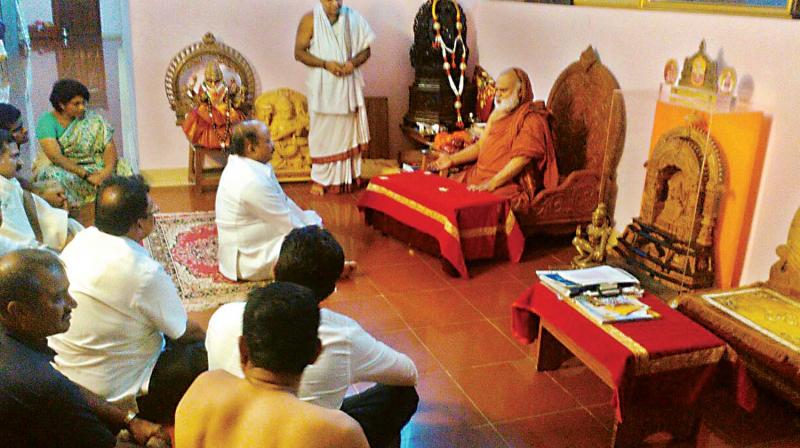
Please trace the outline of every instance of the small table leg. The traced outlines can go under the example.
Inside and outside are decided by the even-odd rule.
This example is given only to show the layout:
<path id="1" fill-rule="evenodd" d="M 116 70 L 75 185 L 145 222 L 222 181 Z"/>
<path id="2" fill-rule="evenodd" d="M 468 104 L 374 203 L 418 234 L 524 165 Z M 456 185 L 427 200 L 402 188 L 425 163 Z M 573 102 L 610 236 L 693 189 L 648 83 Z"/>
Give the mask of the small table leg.
<path id="1" fill-rule="evenodd" d="M 638 404 L 625 406 L 623 421 L 615 423 L 612 433 L 612 448 L 640 447 L 645 438 L 658 432 L 664 432 L 669 433 L 674 441 L 692 441 L 696 439 L 699 430 L 700 418 L 699 410 L 695 407 L 669 406 L 665 407 L 656 405 Z"/>
<path id="2" fill-rule="evenodd" d="M 557 370 L 563 362 L 569 359 L 574 355 L 555 337 L 546 329 L 540 318 L 536 350 L 537 350 L 536 368 L 538 372 Z"/>

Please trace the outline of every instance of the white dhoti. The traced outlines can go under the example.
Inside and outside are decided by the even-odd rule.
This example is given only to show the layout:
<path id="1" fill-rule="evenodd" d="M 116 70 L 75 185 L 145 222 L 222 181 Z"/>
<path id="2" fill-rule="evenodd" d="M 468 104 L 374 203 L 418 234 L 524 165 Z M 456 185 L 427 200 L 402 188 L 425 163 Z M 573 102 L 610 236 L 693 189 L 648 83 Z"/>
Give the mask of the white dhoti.
<path id="1" fill-rule="evenodd" d="M 365 115 L 358 112 L 347 114 L 334 114 L 316 113 L 311 111 L 310 118 L 309 146 L 317 150 L 312 152 L 312 165 L 311 176 L 313 181 L 324 186 L 337 186 L 353 184 L 360 177 L 361 169 L 361 153 L 369 149 L 369 131 Z"/>
<path id="2" fill-rule="evenodd" d="M 311 68 L 307 82 L 310 118 L 309 147 L 312 164 L 311 177 L 314 182 L 326 187 L 333 186 L 347 190 L 349 186 L 355 183 L 361 172 L 361 153 L 368 149 L 369 132 L 363 92 L 364 82 L 362 72 L 357 68 L 350 76 L 338 77 L 321 68 Z M 311 54 L 326 61 L 331 60 L 343 64 L 368 48 L 376 37 L 365 20 L 355 11 L 345 6 L 340 9 L 339 17 L 335 24 L 331 24 L 319 3 L 314 8 L 314 32 L 309 50 Z"/>

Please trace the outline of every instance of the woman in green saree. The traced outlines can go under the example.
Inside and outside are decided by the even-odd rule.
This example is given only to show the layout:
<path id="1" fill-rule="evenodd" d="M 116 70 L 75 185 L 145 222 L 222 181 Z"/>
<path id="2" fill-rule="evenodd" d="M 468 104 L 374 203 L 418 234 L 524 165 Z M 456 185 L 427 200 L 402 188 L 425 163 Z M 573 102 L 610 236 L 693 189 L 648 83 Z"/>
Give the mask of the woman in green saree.
<path id="1" fill-rule="evenodd" d="M 50 98 L 53 110 L 40 115 L 35 134 L 41 147 L 33 168 L 35 182 L 54 180 L 63 186 L 70 207 L 77 209 L 91 209 L 85 206 L 94 203 L 97 188 L 102 182 L 113 174 L 128 175 L 132 174 L 131 166 L 125 161 L 118 159 L 113 139 L 114 128 L 99 114 L 85 107 L 90 97 L 88 89 L 80 82 L 69 79 L 61 79 L 54 84 Z"/>

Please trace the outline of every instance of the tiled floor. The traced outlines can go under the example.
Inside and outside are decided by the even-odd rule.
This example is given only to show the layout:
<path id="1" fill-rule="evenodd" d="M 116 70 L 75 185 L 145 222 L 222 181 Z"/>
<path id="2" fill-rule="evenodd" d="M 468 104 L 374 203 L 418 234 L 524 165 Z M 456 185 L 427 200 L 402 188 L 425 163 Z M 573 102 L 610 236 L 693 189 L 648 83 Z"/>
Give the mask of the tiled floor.
<path id="1" fill-rule="evenodd" d="M 438 259 L 407 247 L 365 226 L 355 204 L 357 195 L 314 197 L 307 193 L 307 184 L 285 185 L 285 189 L 302 207 L 316 209 L 342 244 L 348 257 L 360 262 L 360 273 L 339 285 L 337 292 L 322 305 L 355 318 L 378 338 L 415 359 L 421 375 L 418 388 L 422 400 L 417 413 L 403 432 L 403 447 L 600 447 L 609 445 L 613 414 L 610 389 L 577 361 L 568 361 L 560 371 L 544 373 L 535 372 L 532 347 L 519 345 L 510 335 L 510 304 L 530 283 L 535 269 L 564 265 L 573 254 L 568 240 L 538 238 L 528 243 L 522 263 L 482 262 L 471 266 L 472 279 L 449 278 L 441 269 Z M 766 394 L 758 410 L 752 415 L 738 409 L 723 389 L 704 398 L 704 418 L 696 447 L 800 447 L 800 419 L 790 407 Z M 161 188 L 153 193 L 163 212 L 213 209 L 214 193 L 194 194 L 187 188 Z M 650 447 L 685 447 L 690 445 L 654 438 Z M 205 323 L 211 312 L 192 314 L 192 318 Z"/>
<path id="2" fill-rule="evenodd" d="M 537 238 L 531 240 L 520 264 L 506 262 L 482 263 L 471 266 L 471 280 L 447 278 L 436 258 L 419 253 L 366 227 L 355 206 L 355 196 L 326 196 L 319 199 L 308 194 L 306 185 L 288 185 L 285 189 L 301 206 L 317 210 L 344 247 L 348 256 L 361 264 L 360 274 L 338 286 L 338 291 L 323 304 L 356 319 L 375 336 L 415 359 L 421 375 L 418 389 L 422 399 L 418 412 L 403 433 L 403 447 L 600 447 L 608 445 L 614 416 L 610 403 L 611 391 L 578 362 L 571 361 L 558 372 L 535 373 L 531 347 L 518 345 L 510 336 L 510 303 L 534 278 L 534 269 L 562 265 L 573 255 L 568 241 Z M 22 109 L 27 124 L 32 128 L 38 115 L 49 109 L 47 99 L 52 84 L 58 77 L 75 76 L 91 86 L 94 105 L 120 130 L 125 124 L 120 121 L 117 55 L 118 41 L 105 41 L 101 44 L 57 43 L 35 47 L 30 59 L 8 60 L 10 101 Z M 800 419 L 794 409 L 767 395 L 753 415 L 740 411 L 724 391 L 716 391 L 704 399 L 704 418 L 696 447 L 800 447 Z M 152 192 L 164 212 L 214 209 L 214 193 L 195 195 L 187 188 L 161 188 Z M 198 322 L 206 323 L 212 311 L 191 315 Z M 651 446 L 691 446 L 655 440 Z"/>

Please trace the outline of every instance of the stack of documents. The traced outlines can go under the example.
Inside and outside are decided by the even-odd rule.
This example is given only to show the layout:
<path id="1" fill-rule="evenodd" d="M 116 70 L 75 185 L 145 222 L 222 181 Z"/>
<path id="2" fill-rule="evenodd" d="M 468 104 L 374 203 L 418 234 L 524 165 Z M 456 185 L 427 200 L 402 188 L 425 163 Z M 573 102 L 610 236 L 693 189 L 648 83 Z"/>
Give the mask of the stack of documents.
<path id="1" fill-rule="evenodd" d="M 605 265 L 591 268 L 572 270 L 544 271 L 537 271 L 540 282 L 561 297 L 571 301 L 574 305 L 582 310 L 584 315 L 598 323 L 607 323 L 651 319 L 659 317 L 658 313 L 651 310 L 649 306 L 639 300 L 643 293 L 636 278 L 624 270 L 610 266 Z"/>
<path id="2" fill-rule="evenodd" d="M 571 270 L 536 271 L 541 283 L 560 295 L 566 297 L 573 297 L 588 292 L 595 291 L 599 293 L 603 289 L 608 290 L 619 289 L 618 293 L 622 293 L 622 289 L 633 287 L 638 290 L 639 281 L 632 275 L 624 270 L 610 266 L 604 265 L 591 268 Z"/>

